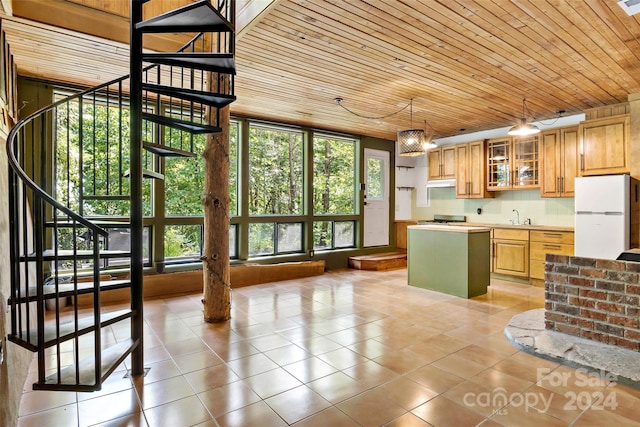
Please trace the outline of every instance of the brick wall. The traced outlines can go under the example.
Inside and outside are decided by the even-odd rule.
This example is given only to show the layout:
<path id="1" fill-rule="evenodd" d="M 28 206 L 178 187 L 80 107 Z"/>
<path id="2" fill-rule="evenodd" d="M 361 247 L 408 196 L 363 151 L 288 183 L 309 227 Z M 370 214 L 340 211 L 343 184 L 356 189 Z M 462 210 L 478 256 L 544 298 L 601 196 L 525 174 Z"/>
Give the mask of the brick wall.
<path id="1" fill-rule="evenodd" d="M 640 351 L 640 263 L 636 262 L 617 261 L 557 255 L 546 255 L 545 288 L 545 327 L 548 329 L 634 350 Z"/>

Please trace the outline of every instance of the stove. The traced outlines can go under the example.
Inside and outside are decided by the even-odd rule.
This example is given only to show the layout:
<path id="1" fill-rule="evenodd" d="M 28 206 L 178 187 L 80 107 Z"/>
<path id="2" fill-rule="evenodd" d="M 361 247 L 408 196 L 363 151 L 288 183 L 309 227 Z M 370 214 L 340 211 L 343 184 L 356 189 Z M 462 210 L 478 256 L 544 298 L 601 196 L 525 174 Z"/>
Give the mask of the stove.
<path id="1" fill-rule="evenodd" d="M 418 221 L 418 224 L 441 223 L 461 223 L 466 222 L 466 216 L 462 215 L 443 215 L 435 214 L 433 220 L 422 220 Z"/>

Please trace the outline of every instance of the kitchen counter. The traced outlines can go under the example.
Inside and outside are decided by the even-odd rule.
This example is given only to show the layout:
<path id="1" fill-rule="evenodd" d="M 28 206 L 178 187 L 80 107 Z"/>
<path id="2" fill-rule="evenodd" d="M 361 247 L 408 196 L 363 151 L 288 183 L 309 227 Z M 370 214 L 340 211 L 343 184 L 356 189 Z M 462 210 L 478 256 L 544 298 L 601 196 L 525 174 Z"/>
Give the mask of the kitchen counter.
<path id="1" fill-rule="evenodd" d="M 484 227 L 437 224 L 408 226 L 408 246 L 407 250 L 408 268 L 408 285 L 420 287 L 461 297 L 468 298 L 485 294 L 490 280 L 490 227 Z"/>
<path id="2" fill-rule="evenodd" d="M 502 228 L 507 228 L 520 229 L 540 231 L 559 231 L 574 232 L 574 227 L 560 226 L 536 225 L 522 225 L 502 224 L 478 223 L 466 222 L 464 223 L 456 223 L 464 226 L 477 227 Z"/>
<path id="3" fill-rule="evenodd" d="M 448 232 L 475 233 L 489 232 L 490 228 L 485 226 L 467 225 L 460 225 L 438 224 L 425 224 L 421 225 L 408 226 L 408 229 L 417 229 L 432 230 Z"/>

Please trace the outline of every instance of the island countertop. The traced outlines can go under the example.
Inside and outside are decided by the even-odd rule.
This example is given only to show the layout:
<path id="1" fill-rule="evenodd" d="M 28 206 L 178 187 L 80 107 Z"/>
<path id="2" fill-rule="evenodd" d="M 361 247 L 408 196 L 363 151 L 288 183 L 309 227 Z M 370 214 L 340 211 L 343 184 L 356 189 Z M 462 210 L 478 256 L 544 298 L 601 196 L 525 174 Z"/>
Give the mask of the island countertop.
<path id="1" fill-rule="evenodd" d="M 455 232 L 462 233 L 474 233 L 489 232 L 491 228 L 484 226 L 461 226 L 457 225 L 437 224 L 424 224 L 422 225 L 417 225 L 409 226 L 408 229 L 426 230 L 437 231 Z"/>

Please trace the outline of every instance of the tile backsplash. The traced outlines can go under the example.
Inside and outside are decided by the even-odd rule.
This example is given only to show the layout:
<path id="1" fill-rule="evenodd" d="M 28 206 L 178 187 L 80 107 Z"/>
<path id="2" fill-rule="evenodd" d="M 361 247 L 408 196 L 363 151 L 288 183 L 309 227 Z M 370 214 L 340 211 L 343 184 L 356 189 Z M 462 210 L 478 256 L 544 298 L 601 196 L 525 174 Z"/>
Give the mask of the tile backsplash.
<path id="1" fill-rule="evenodd" d="M 574 198 L 540 198 L 540 190 L 516 190 L 495 192 L 495 198 L 485 199 L 455 199 L 455 188 L 448 188 L 429 188 L 429 207 L 416 207 L 416 192 L 413 190 L 411 218 L 416 220 L 427 219 L 432 219 L 434 214 L 457 215 L 465 215 L 468 222 L 496 224 L 509 224 L 511 220 L 516 220 L 516 214 L 512 211 L 516 208 L 519 212 L 520 222 L 530 217 L 532 225 L 542 225 L 574 227 Z M 482 214 L 477 213 L 477 208 L 481 208 Z"/>

